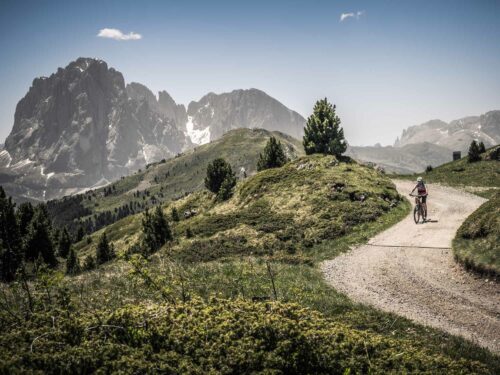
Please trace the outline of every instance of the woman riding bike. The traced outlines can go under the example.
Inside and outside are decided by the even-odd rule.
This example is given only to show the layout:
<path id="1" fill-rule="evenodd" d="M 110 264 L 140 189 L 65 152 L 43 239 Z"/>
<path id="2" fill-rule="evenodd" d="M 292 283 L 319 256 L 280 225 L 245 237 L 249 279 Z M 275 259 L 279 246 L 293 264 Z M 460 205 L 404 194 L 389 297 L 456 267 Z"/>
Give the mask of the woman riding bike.
<path id="1" fill-rule="evenodd" d="M 417 190 L 418 198 L 422 200 L 421 201 L 424 213 L 423 215 L 424 221 L 426 220 L 427 216 L 427 207 L 426 202 L 428 194 L 427 188 L 422 178 L 423 177 L 418 177 L 417 180 L 417 184 L 413 190 L 411 191 L 410 196 L 412 195 L 415 190 Z"/>

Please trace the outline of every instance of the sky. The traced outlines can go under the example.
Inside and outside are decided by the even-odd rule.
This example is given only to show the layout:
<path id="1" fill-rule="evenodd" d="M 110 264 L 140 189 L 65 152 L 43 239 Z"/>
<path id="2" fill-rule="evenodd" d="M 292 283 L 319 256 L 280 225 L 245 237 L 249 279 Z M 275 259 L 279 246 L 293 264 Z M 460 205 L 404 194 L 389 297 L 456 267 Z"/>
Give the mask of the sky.
<path id="1" fill-rule="evenodd" d="M 209 92 L 221 93 L 241 88 L 259 88 L 305 117 L 309 116 L 316 100 L 326 97 L 336 105 L 348 142 L 353 145 L 392 144 L 403 128 L 437 118 L 447 121 L 500 108 L 500 0 L 353 1 L 349 0 L 225 1 L 146 1 L 92 1 L 30 1 L 0 0 L 0 144 L 12 129 L 16 104 L 27 92 L 34 78 L 49 75 L 79 57 L 101 58 L 124 75 L 126 82 L 140 82 L 155 92 L 166 89 L 178 103 L 188 104 Z"/>

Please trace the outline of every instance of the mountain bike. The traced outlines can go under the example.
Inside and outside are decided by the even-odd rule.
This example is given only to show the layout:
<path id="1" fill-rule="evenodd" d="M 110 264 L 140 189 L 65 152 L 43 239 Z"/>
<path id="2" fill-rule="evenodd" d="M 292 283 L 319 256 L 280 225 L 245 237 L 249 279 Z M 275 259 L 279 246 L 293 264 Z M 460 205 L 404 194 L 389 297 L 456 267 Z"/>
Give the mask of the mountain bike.
<path id="1" fill-rule="evenodd" d="M 421 221 L 419 220 L 422 219 L 422 223 L 425 223 L 426 219 L 426 217 L 422 203 L 422 196 L 411 194 L 410 195 L 410 196 L 415 197 L 415 205 L 413 214 L 415 223 L 417 224 Z"/>

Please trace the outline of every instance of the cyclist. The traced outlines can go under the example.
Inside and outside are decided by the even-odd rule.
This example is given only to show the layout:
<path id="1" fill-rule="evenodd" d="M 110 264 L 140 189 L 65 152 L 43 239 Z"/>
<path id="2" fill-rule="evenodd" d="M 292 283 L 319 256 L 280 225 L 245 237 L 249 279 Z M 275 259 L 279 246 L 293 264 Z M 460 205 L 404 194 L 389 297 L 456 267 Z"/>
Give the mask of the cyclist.
<path id="1" fill-rule="evenodd" d="M 424 213 L 424 221 L 426 220 L 427 214 L 427 208 L 426 201 L 428 193 L 427 188 L 422 178 L 423 177 L 418 177 L 417 180 L 417 184 L 410 194 L 411 195 L 416 189 L 417 191 L 418 196 L 421 200 L 421 201 Z"/>

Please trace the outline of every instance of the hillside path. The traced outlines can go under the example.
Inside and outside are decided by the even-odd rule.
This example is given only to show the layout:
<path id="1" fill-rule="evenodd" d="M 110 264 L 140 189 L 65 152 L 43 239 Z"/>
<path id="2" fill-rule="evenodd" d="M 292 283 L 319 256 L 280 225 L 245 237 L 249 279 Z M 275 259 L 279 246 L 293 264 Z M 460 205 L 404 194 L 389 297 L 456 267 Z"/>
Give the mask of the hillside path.
<path id="1" fill-rule="evenodd" d="M 456 231 L 465 219 L 486 200 L 453 188 L 429 184 L 428 217 L 432 222 L 418 225 L 414 223 L 412 214 L 387 230 L 372 238 L 367 245 L 360 246 L 331 260 L 323 262 L 321 267 L 327 281 L 338 290 L 346 294 L 355 301 L 371 305 L 380 309 L 402 315 L 417 322 L 444 330 L 452 334 L 463 336 L 496 353 L 500 353 L 500 284 L 473 275 L 465 271 L 453 260 L 451 243 Z M 408 196 L 414 185 L 412 181 L 394 181 L 400 194 Z"/>

